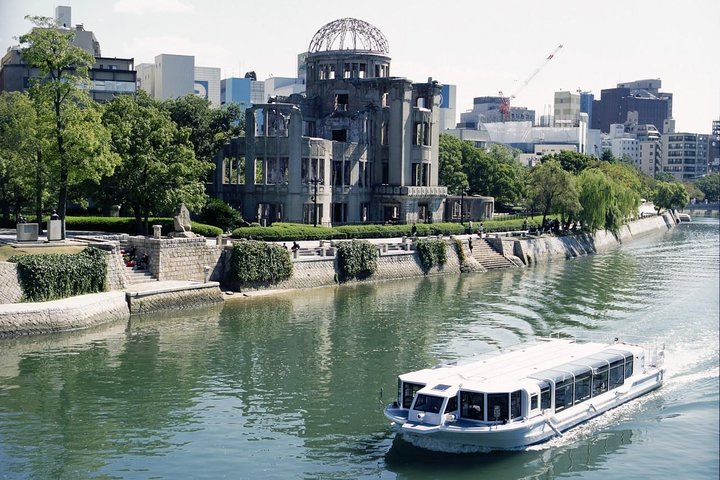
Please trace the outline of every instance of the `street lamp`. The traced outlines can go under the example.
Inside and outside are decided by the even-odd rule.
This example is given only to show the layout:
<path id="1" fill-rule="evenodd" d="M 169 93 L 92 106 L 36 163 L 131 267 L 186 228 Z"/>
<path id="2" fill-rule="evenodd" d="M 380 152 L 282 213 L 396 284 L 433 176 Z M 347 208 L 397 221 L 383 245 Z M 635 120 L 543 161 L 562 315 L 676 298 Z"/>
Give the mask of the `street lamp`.
<path id="1" fill-rule="evenodd" d="M 317 227 L 317 205 L 318 183 L 321 181 L 317 177 L 313 177 L 310 181 L 313 185 L 313 195 L 311 198 L 313 202 L 313 215 L 314 227 Z"/>
<path id="2" fill-rule="evenodd" d="M 462 187 L 461 190 L 460 211 L 460 215 L 461 225 L 464 225 L 464 197 L 467 192 L 468 192 L 468 188 Z"/>

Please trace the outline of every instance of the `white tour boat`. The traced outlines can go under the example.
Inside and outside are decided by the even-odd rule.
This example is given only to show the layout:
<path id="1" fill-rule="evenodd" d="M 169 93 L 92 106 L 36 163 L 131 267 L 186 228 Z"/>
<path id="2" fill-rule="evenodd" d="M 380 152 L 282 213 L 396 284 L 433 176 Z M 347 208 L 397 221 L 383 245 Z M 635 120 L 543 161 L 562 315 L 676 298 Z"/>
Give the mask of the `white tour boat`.
<path id="1" fill-rule="evenodd" d="M 664 378 L 663 351 L 656 348 L 650 353 L 638 345 L 616 341 L 606 343 L 582 342 L 571 339 L 539 339 L 496 355 L 445 364 L 399 375 L 397 400 L 385 408 L 384 413 L 408 442 L 431 449 L 446 449 L 447 445 L 478 447 L 482 449 L 516 449 L 546 441 L 577 425 L 661 386 Z"/>

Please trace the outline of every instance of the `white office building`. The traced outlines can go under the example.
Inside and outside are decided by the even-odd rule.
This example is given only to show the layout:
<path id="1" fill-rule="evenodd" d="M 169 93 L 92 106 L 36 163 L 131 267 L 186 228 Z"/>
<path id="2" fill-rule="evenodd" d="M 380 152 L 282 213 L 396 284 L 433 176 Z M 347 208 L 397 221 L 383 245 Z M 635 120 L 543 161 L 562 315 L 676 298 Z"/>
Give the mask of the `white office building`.
<path id="1" fill-rule="evenodd" d="M 137 66 L 138 75 L 137 77 L 138 87 L 144 90 L 152 97 L 159 100 L 174 99 L 190 94 L 195 94 L 210 101 L 211 105 L 220 106 L 220 85 L 221 69 L 211 67 L 195 67 L 195 57 L 186 55 L 161 54 L 155 57 L 154 64 L 144 63 Z"/>
<path id="2" fill-rule="evenodd" d="M 221 69 L 213 67 L 194 67 L 194 84 L 193 93 L 196 95 L 209 101 L 211 105 L 218 106 L 221 104 L 220 85 Z"/>

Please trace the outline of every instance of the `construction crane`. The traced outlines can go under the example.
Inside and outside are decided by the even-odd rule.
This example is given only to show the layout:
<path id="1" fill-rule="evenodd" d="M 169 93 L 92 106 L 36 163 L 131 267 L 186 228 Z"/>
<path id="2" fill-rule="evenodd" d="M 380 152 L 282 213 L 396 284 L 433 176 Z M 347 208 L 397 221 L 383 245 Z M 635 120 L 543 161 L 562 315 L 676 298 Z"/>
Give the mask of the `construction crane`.
<path id="1" fill-rule="evenodd" d="M 510 103 L 532 80 L 554 57 L 563 46 L 561 43 L 554 50 L 545 60 L 518 88 L 513 94 L 507 97 L 503 94 L 503 91 L 499 91 L 500 101 L 500 111 L 503 117 L 503 121 L 508 121 L 510 114 Z"/>

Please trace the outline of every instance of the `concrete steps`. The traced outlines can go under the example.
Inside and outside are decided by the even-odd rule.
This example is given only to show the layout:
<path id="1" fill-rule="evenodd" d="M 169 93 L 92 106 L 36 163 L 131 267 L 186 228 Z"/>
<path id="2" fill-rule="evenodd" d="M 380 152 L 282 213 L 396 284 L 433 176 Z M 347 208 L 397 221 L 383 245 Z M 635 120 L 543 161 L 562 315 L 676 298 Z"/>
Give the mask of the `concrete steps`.
<path id="1" fill-rule="evenodd" d="M 473 248 L 472 255 L 486 270 L 494 269 L 520 267 L 520 259 L 515 262 L 494 250 L 490 244 L 484 239 L 473 239 Z"/>
<path id="2" fill-rule="evenodd" d="M 157 281 L 148 270 L 137 270 L 132 267 L 125 267 L 125 277 L 127 285 L 135 285 L 144 283 L 155 282 Z"/>

